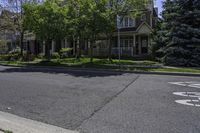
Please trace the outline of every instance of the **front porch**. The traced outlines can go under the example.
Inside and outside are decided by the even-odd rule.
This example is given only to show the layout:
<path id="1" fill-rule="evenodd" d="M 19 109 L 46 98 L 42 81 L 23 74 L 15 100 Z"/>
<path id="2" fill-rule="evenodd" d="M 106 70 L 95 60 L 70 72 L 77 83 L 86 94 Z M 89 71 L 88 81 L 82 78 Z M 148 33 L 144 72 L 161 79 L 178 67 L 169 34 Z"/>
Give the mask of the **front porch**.
<path id="1" fill-rule="evenodd" d="M 152 32 L 152 29 L 147 23 L 143 22 L 139 27 L 134 30 L 132 30 L 124 28 L 120 29 L 120 54 L 121 56 L 136 57 L 148 56 L 150 54 L 150 50 L 151 40 L 150 36 Z M 111 54 L 114 56 L 118 56 L 119 54 L 118 37 L 118 33 L 116 32 L 115 31 L 114 36 L 112 39 L 112 49 Z M 98 43 L 101 45 L 97 45 L 95 52 L 96 52 L 95 54 L 99 56 L 104 56 L 105 51 L 108 51 L 108 46 L 106 42 L 105 44 L 105 41 L 100 42 L 102 43 Z M 102 48 L 105 50 L 101 50 Z M 102 53 L 101 51 L 102 51 L 104 52 Z"/>
<path id="2" fill-rule="evenodd" d="M 150 35 L 144 34 L 135 34 L 131 35 L 121 35 L 120 38 L 120 55 L 123 56 L 131 57 L 140 56 L 145 56 L 149 55 L 150 51 L 149 52 L 150 40 Z M 94 51 L 95 56 L 107 56 L 109 48 L 108 49 L 107 42 L 104 40 L 100 41 L 99 40 L 94 49 L 95 53 Z M 111 52 L 112 56 L 118 56 L 119 54 L 118 37 L 116 36 L 112 38 L 112 48 Z"/>

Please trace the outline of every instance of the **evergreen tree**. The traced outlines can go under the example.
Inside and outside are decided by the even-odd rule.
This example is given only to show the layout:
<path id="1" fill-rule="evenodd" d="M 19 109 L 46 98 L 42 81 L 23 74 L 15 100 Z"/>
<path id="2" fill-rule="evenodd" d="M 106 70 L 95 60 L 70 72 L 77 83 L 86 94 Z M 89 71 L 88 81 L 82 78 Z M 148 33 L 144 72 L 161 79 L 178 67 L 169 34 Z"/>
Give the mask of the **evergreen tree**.
<path id="1" fill-rule="evenodd" d="M 158 20 L 155 30 L 153 31 L 152 38 L 151 51 L 152 57 L 154 60 L 161 61 L 160 59 L 162 58 L 163 54 L 163 49 L 166 43 L 165 44 L 164 38 L 165 34 L 164 33 L 166 32 L 163 32 L 163 21 L 162 19 L 158 19 Z"/>
<path id="2" fill-rule="evenodd" d="M 200 7 L 199 5 L 200 1 L 196 0 L 184 0 L 186 1 L 180 0 L 174 0 L 170 2 L 172 2 L 174 6 L 170 8 L 172 12 L 168 13 L 164 12 L 164 19 L 171 18 L 173 19 L 169 20 L 166 20 L 167 24 L 165 25 L 169 28 L 166 28 L 168 32 L 167 36 L 168 40 L 166 43 L 164 55 L 165 55 L 163 59 L 164 63 L 168 65 L 179 66 L 200 66 L 200 23 L 199 19 L 200 11 Z"/>
<path id="3" fill-rule="evenodd" d="M 170 31 L 173 25 L 173 22 L 174 18 L 177 14 L 173 13 L 175 12 L 177 7 L 175 6 L 175 2 L 172 0 L 166 0 L 163 4 L 163 9 L 164 9 L 161 15 L 162 15 L 162 18 L 160 18 L 157 24 L 157 26 L 153 33 L 153 41 L 151 49 L 153 58 L 155 59 L 162 60 L 160 59 L 164 56 L 166 48 L 165 50 L 165 48 L 169 42 L 170 38 Z"/>

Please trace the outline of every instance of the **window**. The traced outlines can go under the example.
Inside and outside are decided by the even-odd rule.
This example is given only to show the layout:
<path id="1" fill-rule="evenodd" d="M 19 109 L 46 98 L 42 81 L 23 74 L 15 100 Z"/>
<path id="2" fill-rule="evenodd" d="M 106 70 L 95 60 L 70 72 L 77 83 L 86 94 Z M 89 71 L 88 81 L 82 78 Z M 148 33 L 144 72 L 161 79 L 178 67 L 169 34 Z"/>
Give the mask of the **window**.
<path id="1" fill-rule="evenodd" d="M 141 44 L 142 42 L 141 46 L 142 50 L 141 48 L 142 52 L 141 50 L 142 54 L 147 54 L 148 52 L 148 39 L 149 38 L 145 37 L 140 38 L 142 39 L 142 40 Z"/>
<path id="2" fill-rule="evenodd" d="M 133 19 L 131 18 L 129 18 L 129 27 L 133 27 Z"/>
<path id="3" fill-rule="evenodd" d="M 127 40 L 125 40 L 125 45 L 123 46 L 128 47 L 129 47 L 129 41 Z"/>
<path id="4" fill-rule="evenodd" d="M 125 17 L 125 27 L 128 27 L 129 25 L 129 18 L 127 17 Z"/>
<path id="5" fill-rule="evenodd" d="M 147 41 L 148 40 L 142 40 L 142 47 L 144 48 L 148 46 Z"/>
<path id="6" fill-rule="evenodd" d="M 129 47 L 132 47 L 133 45 L 133 39 L 130 39 L 129 42 Z"/>
<path id="7" fill-rule="evenodd" d="M 121 39 L 120 42 L 120 46 L 124 48 L 128 48 L 133 46 L 133 39 Z"/>
<path id="8" fill-rule="evenodd" d="M 142 15 L 141 17 L 141 21 L 146 21 L 146 15 Z"/>
<path id="9" fill-rule="evenodd" d="M 124 17 L 123 22 L 122 20 L 121 27 L 123 28 L 134 27 L 135 25 L 135 19 L 128 17 Z"/>
<path id="10" fill-rule="evenodd" d="M 120 41 L 120 47 L 124 47 L 124 40 L 122 38 Z"/>

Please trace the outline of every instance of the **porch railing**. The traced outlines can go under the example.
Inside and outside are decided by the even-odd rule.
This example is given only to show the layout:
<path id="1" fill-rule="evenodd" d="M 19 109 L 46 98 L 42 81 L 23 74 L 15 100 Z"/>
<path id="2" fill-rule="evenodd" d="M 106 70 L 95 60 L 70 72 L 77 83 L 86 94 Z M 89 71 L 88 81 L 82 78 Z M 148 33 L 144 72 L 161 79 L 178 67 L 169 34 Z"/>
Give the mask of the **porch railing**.
<path id="1" fill-rule="evenodd" d="M 131 47 L 121 47 L 120 49 L 120 53 L 123 57 L 123 55 L 126 56 L 133 56 L 133 48 Z M 99 56 L 106 56 L 108 53 L 108 48 L 94 48 L 93 51 L 94 55 Z M 117 47 L 113 47 L 111 53 L 113 55 L 118 55 L 119 53 L 119 51 Z"/>
<path id="2" fill-rule="evenodd" d="M 121 47 L 120 50 L 120 54 L 122 55 L 133 56 L 133 48 L 131 47 Z M 118 55 L 119 53 L 119 48 L 118 47 L 114 47 L 113 49 L 112 47 L 112 54 L 114 55 Z"/>

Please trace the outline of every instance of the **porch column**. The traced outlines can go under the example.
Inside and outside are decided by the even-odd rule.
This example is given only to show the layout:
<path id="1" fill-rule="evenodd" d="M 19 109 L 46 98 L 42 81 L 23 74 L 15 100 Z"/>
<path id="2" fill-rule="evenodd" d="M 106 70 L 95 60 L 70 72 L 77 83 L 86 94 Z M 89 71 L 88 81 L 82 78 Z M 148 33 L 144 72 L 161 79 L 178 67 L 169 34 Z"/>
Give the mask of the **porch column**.
<path id="1" fill-rule="evenodd" d="M 45 41 L 42 42 L 42 48 L 43 46 L 42 51 L 43 49 L 42 53 L 45 54 L 46 49 L 45 45 Z"/>
<path id="2" fill-rule="evenodd" d="M 136 36 L 137 35 L 133 34 L 133 46 L 132 55 L 133 57 L 135 53 L 136 55 Z"/>
<path id="3" fill-rule="evenodd" d="M 137 54 L 141 55 L 142 54 L 141 45 L 142 45 L 141 42 L 141 36 L 139 34 L 138 39 L 138 45 L 139 53 Z"/>
<path id="4" fill-rule="evenodd" d="M 52 42 L 51 55 L 53 52 L 55 52 L 55 41 L 52 41 Z"/>
<path id="5" fill-rule="evenodd" d="M 148 54 L 152 53 L 151 52 L 151 38 L 149 33 L 148 35 Z"/>
<path id="6" fill-rule="evenodd" d="M 65 39 L 65 43 L 67 48 L 71 47 L 69 46 L 68 39 Z"/>
<path id="7" fill-rule="evenodd" d="M 75 41 L 73 37 L 73 56 L 75 56 L 76 52 Z"/>

